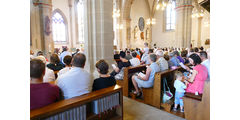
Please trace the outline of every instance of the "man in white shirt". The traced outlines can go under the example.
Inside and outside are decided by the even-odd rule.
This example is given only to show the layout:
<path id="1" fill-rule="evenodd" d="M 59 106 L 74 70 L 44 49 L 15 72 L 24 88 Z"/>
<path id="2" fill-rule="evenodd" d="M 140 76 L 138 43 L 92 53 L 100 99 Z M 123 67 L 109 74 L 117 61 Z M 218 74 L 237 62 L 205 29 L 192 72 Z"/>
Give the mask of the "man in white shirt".
<path id="1" fill-rule="evenodd" d="M 86 60 L 86 58 L 84 54 L 82 53 L 76 53 L 78 54 L 74 55 L 72 62 L 72 66 L 71 70 L 64 74 L 60 76 L 59 77 L 56 83 L 62 91 L 63 93 L 64 99 L 68 99 L 76 96 L 80 96 L 87 93 L 91 92 L 92 88 L 92 84 L 93 84 L 92 80 L 90 78 L 90 74 L 86 71 L 84 69 L 85 64 Z"/>
<path id="2" fill-rule="evenodd" d="M 169 67 L 168 68 L 168 63 L 164 58 L 164 56 L 163 51 L 158 50 L 156 53 L 158 59 L 157 62 L 158 66 L 159 64 L 160 70 L 161 71 L 163 71 L 168 69 Z"/>
<path id="3" fill-rule="evenodd" d="M 208 78 L 210 78 L 210 62 L 208 58 L 207 59 L 208 56 L 206 52 L 205 51 L 201 51 L 200 53 L 200 57 L 202 61 L 202 63 L 201 64 L 205 66 L 207 68 L 208 72 Z"/>
<path id="4" fill-rule="evenodd" d="M 63 65 L 64 63 L 64 61 L 63 60 L 66 55 L 68 55 L 72 56 L 72 54 L 66 50 L 68 50 L 68 48 L 67 47 L 63 47 L 63 51 L 60 55 L 60 60 Z"/>

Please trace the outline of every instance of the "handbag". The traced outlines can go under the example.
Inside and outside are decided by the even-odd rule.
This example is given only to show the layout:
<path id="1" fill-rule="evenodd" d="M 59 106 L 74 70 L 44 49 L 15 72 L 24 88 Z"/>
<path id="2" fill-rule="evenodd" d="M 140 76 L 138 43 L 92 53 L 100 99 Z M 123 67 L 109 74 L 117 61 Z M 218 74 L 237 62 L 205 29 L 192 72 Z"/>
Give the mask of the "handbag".
<path id="1" fill-rule="evenodd" d="M 163 78 L 163 89 L 164 89 L 163 93 L 163 97 L 162 102 L 164 103 L 169 100 L 173 97 L 173 95 L 170 90 L 167 84 L 167 82 L 166 78 Z M 166 86 L 168 89 L 169 90 L 166 90 Z"/>

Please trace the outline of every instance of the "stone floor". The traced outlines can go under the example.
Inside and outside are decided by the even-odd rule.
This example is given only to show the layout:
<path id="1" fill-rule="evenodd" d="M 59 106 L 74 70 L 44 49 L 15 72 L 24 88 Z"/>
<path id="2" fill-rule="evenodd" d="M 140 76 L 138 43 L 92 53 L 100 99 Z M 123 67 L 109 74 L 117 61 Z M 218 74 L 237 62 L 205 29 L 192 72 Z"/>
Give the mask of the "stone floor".
<path id="1" fill-rule="evenodd" d="M 124 119 L 122 120 L 186 120 L 182 118 L 171 114 L 166 112 L 153 107 L 136 101 L 128 98 L 127 97 L 123 97 L 124 109 L 124 114 L 123 112 Z"/>

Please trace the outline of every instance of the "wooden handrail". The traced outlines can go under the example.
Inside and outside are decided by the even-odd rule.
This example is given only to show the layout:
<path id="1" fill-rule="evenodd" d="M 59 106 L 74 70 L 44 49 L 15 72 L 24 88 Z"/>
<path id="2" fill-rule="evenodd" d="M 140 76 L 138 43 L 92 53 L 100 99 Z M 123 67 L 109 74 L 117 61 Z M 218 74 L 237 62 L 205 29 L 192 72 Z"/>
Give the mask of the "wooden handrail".
<path id="1" fill-rule="evenodd" d="M 201 101 L 202 99 L 202 94 L 196 95 L 192 93 L 187 93 L 186 91 L 185 96 L 186 97 L 190 98 Z"/>
<path id="2" fill-rule="evenodd" d="M 57 113 L 62 112 L 71 108 L 73 108 L 87 103 L 103 97 L 106 96 L 122 91 L 122 87 L 117 85 L 113 86 L 96 91 L 80 96 L 69 99 L 58 101 L 60 102 L 53 103 L 44 107 L 37 109 L 31 110 L 30 114 L 30 118 L 32 119 L 41 118 L 56 114 Z"/>

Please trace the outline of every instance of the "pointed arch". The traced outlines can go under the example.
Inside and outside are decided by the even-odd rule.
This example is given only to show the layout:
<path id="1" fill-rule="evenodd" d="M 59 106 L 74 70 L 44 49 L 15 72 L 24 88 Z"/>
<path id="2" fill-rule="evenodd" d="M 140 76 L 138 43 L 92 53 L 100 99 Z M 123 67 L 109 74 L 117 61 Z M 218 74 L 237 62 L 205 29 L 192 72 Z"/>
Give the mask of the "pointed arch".
<path id="1" fill-rule="evenodd" d="M 56 43 L 68 43 L 68 24 L 67 19 L 63 12 L 59 9 L 58 8 L 54 10 L 52 14 L 52 25 L 53 37 L 53 41 Z"/>

